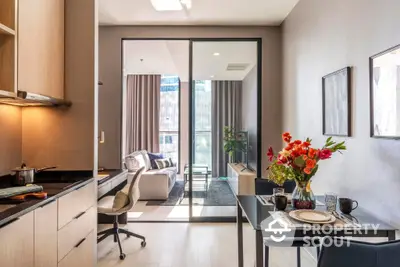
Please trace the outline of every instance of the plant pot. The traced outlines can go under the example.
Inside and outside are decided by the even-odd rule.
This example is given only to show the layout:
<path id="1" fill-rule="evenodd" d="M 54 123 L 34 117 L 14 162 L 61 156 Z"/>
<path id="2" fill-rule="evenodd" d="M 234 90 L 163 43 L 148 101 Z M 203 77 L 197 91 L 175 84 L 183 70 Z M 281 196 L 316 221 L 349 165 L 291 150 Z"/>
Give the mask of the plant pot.
<path id="1" fill-rule="evenodd" d="M 316 207 L 316 200 L 312 190 L 310 186 L 311 181 L 305 182 L 297 182 L 296 180 L 296 187 L 292 195 L 292 205 L 293 209 L 315 209 Z"/>

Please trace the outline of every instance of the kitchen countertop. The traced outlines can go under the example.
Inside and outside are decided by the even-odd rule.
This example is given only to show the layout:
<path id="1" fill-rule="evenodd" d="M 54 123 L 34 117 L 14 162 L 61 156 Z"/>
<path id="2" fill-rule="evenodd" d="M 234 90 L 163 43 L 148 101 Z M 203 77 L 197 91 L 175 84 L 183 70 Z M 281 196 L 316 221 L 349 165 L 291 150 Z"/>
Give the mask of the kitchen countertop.
<path id="1" fill-rule="evenodd" d="M 21 216 L 34 210 L 50 202 L 54 201 L 58 198 L 82 187 L 88 184 L 95 179 L 92 177 L 82 177 L 77 181 L 71 182 L 65 181 L 61 181 L 53 182 L 49 181 L 41 182 L 41 181 L 34 183 L 38 185 L 43 186 L 43 191 L 48 193 L 47 199 L 29 199 L 23 202 L 16 202 L 12 200 L 7 200 L 5 199 L 0 201 L 0 228 L 6 224 L 16 220 Z M 2 206 L 8 208 L 4 209 L 1 209 Z"/>

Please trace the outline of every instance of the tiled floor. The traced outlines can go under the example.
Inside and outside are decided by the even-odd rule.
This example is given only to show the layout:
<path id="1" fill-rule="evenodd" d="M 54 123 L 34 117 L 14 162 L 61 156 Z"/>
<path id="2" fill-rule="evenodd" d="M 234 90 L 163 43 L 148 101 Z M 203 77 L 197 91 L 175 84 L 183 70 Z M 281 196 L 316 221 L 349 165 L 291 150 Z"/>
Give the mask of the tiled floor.
<path id="1" fill-rule="evenodd" d="M 127 225 L 130 230 L 146 236 L 147 240 L 147 248 L 141 248 L 139 240 L 132 238 L 127 239 L 123 236 L 122 246 L 127 256 L 124 261 L 119 260 L 118 246 L 113 241 L 111 237 L 104 241 L 98 245 L 98 267 L 174 267 L 233 267 L 237 266 L 236 224 L 232 223 L 213 223 L 215 224 L 203 223 L 192 224 L 184 223 L 132 223 Z M 292 248 L 271 248 L 270 253 L 270 267 L 292 267 L 296 266 L 296 250 Z M 245 267 L 250 267 L 254 266 L 254 231 L 246 224 L 244 228 Z M 307 252 L 302 251 L 302 267 L 315 267 L 316 263 Z"/>

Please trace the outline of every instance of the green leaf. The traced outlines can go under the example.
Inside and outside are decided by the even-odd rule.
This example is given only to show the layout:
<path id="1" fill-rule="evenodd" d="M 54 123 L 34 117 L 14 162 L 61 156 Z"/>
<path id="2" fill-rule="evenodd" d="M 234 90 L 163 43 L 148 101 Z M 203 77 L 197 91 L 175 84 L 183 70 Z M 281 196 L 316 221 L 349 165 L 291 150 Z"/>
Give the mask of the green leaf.
<path id="1" fill-rule="evenodd" d="M 303 156 L 298 156 L 300 157 L 295 158 L 294 162 L 296 166 L 300 167 L 301 168 L 305 166 L 305 162 L 303 158 L 301 157 Z"/>

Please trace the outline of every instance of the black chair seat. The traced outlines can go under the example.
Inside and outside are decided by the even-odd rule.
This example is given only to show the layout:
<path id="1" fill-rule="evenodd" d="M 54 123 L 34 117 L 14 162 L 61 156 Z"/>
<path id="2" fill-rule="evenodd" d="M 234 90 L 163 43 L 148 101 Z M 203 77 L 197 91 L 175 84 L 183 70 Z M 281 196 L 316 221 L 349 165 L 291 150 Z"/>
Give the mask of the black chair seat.
<path id="1" fill-rule="evenodd" d="M 400 266 L 400 240 L 397 241 L 380 243 L 370 243 L 354 241 L 349 241 L 350 246 L 347 246 L 347 241 L 344 241 L 344 246 L 336 246 L 334 245 L 322 248 L 318 262 L 318 267 L 370 267 L 396 267 Z"/>

